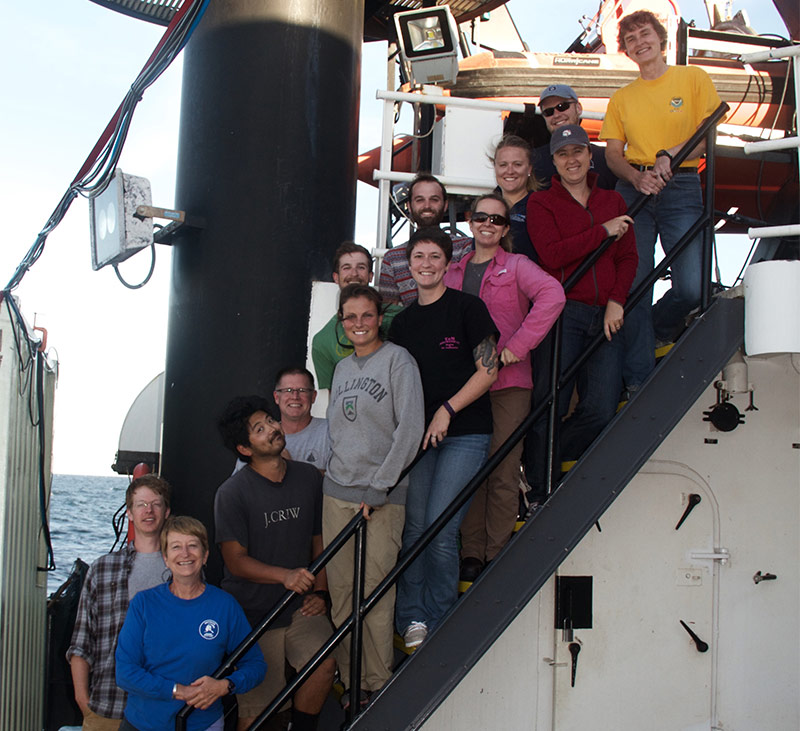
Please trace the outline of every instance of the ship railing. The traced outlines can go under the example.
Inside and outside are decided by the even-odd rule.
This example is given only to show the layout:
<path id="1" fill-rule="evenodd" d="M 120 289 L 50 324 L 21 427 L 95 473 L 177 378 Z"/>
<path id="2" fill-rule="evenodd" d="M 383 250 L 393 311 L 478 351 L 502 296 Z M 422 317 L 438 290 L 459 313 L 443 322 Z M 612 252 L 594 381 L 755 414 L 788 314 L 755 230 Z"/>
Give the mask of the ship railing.
<path id="1" fill-rule="evenodd" d="M 800 99 L 800 44 L 787 47 L 761 51 L 740 55 L 739 60 L 746 64 L 755 63 L 771 60 L 790 59 L 793 67 L 794 87 L 795 100 Z M 746 143 L 743 148 L 746 155 L 779 150 L 796 149 L 798 157 L 798 169 L 800 169 L 800 136 L 797 134 L 783 138 Z M 759 227 L 749 227 L 747 234 L 750 239 L 765 238 L 779 238 L 793 236 L 800 236 L 800 224 L 792 224 L 779 226 Z"/>
<path id="2" fill-rule="evenodd" d="M 359 683 L 351 681 L 361 676 L 362 629 L 364 618 L 396 583 L 401 575 L 470 499 L 484 481 L 526 435 L 534 423 L 547 412 L 548 418 L 547 456 L 548 495 L 553 492 L 552 475 L 558 450 L 557 406 L 561 390 L 606 338 L 601 332 L 580 357 L 560 374 L 559 348 L 555 346 L 551 365 L 552 381 L 549 395 L 534 406 L 527 417 L 492 455 L 443 512 L 423 533 L 416 543 L 400 556 L 396 565 L 369 595 L 365 597 L 366 518 L 359 512 L 307 569 L 315 575 L 354 537 L 353 592 L 353 608 L 351 614 L 333 633 L 327 641 L 254 721 L 250 729 L 257 729 L 275 714 L 349 633 L 351 646 L 350 659 L 350 702 L 347 712 L 348 726 L 360 711 Z M 703 235 L 702 283 L 700 310 L 705 311 L 711 304 L 711 268 L 715 218 L 714 205 L 715 145 L 716 125 L 730 108 L 723 102 L 703 123 L 672 160 L 671 166 L 674 171 L 705 138 L 706 142 L 706 191 L 704 211 L 675 247 L 630 295 L 624 308 L 627 314 L 646 295 L 671 264 L 699 234 Z M 225 678 L 298 594 L 289 590 L 212 675 L 216 679 Z M 591 268 L 614 241 L 616 237 L 607 237 L 599 248 L 590 254 L 565 282 L 564 289 L 568 292 Z M 176 731 L 185 731 L 187 718 L 193 709 L 186 704 L 177 714 Z M 627 210 L 633 217 L 646 203 L 649 196 L 643 194 Z M 421 451 L 400 475 L 399 484 L 422 456 Z M 554 327 L 556 345 L 560 342 L 561 322 L 561 317 Z"/>

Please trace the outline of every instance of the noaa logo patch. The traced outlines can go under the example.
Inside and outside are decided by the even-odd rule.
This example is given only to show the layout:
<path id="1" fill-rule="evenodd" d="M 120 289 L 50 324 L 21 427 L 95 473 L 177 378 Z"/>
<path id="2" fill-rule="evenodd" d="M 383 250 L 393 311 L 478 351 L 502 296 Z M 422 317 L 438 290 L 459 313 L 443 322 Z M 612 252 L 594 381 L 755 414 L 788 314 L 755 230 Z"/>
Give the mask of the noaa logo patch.
<path id="1" fill-rule="evenodd" d="M 199 626 L 199 633 L 202 638 L 208 640 L 213 640 L 219 635 L 219 624 L 214 620 L 208 619 L 201 622 Z"/>
<path id="2" fill-rule="evenodd" d="M 675 96 L 670 101 L 670 106 L 673 111 L 677 111 L 682 107 L 683 103 L 683 98 Z"/>
<path id="3" fill-rule="evenodd" d="M 356 403 L 357 405 L 357 396 L 348 396 L 343 399 L 342 405 L 343 413 L 346 419 L 351 422 L 355 421 L 357 414 Z"/>

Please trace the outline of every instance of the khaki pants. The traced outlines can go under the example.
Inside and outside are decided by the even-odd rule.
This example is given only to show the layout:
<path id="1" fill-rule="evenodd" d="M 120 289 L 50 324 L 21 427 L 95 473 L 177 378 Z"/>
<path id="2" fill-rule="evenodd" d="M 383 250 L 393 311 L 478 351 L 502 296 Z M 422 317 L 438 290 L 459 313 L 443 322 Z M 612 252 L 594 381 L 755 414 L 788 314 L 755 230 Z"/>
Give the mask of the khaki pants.
<path id="1" fill-rule="evenodd" d="M 392 588 L 365 618 L 363 625 L 363 642 L 361 690 L 378 691 L 391 676 L 393 661 L 393 619 L 396 589 Z M 373 590 L 395 565 L 401 544 L 405 513 L 404 506 L 387 504 L 375 510 L 367 524 L 366 538 L 365 597 Z M 332 620 L 338 628 L 352 612 L 354 544 L 352 538 L 327 565 L 327 576 L 332 602 Z M 360 510 L 359 505 L 325 495 L 323 506 L 323 539 L 326 547 Z M 338 646 L 336 654 L 340 674 L 346 689 L 350 687 L 350 634 Z"/>
<path id="2" fill-rule="evenodd" d="M 485 561 L 491 561 L 506 544 L 513 533 L 518 513 L 520 464 L 523 446 L 521 440 L 475 493 L 467 513 L 461 525 L 462 545 L 461 556 L 475 558 Z M 489 451 L 490 457 L 519 425 L 530 412 L 530 389 L 511 387 L 490 392 L 493 418 L 493 433 Z"/>
<path id="3" fill-rule="evenodd" d="M 82 727 L 82 731 L 116 731 L 120 728 L 121 720 L 103 717 L 98 715 L 89 709 L 87 709 L 87 712 L 84 716 Z"/>
<path id="4" fill-rule="evenodd" d="M 327 616 L 321 615 L 305 617 L 298 608 L 293 614 L 291 625 L 266 631 L 258 641 L 267 665 L 267 672 L 262 683 L 246 693 L 237 696 L 240 718 L 252 718 L 258 716 L 272 701 L 286 685 L 285 666 L 286 661 L 296 670 L 301 670 L 333 633 Z M 282 710 L 291 706 L 288 701 Z"/>

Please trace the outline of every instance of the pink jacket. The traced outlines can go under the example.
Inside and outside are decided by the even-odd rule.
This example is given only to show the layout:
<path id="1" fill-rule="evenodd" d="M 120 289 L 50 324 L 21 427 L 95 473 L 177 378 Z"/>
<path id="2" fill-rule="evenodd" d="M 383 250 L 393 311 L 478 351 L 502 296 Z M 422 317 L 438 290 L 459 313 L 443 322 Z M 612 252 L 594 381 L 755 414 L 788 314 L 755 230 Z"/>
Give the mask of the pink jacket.
<path id="1" fill-rule="evenodd" d="M 498 355 L 507 346 L 516 356 L 521 358 L 520 362 L 501 367 L 497 381 L 491 387 L 492 391 L 511 387 L 532 389 L 530 353 L 542 340 L 560 314 L 565 304 L 565 297 L 562 285 L 524 255 L 508 253 L 499 248 L 488 266 L 481 283 L 480 295 L 500 333 L 497 349 Z M 456 263 L 451 263 L 444 277 L 444 285 L 461 291 L 466 264 L 474 257 L 474 250 Z"/>

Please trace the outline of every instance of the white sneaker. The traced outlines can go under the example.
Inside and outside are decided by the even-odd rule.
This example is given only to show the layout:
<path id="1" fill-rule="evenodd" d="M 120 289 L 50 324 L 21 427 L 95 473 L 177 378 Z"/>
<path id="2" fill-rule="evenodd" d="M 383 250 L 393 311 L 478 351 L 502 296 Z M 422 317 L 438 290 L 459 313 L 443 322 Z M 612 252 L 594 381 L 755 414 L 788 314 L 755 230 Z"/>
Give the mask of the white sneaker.
<path id="1" fill-rule="evenodd" d="M 405 646 L 409 648 L 414 648 L 420 645 L 426 638 L 428 631 L 427 625 L 423 622 L 418 622 L 414 621 L 406 629 L 403 635 Z"/>

